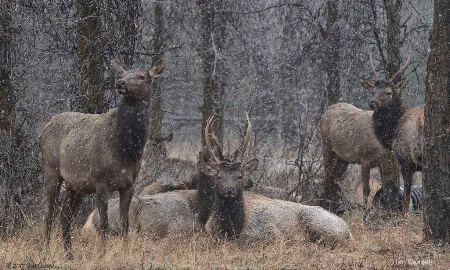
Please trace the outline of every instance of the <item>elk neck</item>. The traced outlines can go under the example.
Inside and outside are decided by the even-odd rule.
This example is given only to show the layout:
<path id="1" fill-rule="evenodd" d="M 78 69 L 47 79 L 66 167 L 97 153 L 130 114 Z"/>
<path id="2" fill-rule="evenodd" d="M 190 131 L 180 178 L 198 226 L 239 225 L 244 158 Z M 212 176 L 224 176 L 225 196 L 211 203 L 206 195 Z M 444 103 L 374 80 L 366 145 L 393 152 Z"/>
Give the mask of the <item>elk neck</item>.
<path id="1" fill-rule="evenodd" d="M 198 184 L 197 188 L 198 196 L 198 200 L 200 204 L 199 215 L 199 219 L 202 224 L 206 224 L 207 221 L 211 213 L 213 204 L 214 204 L 215 195 L 214 180 L 212 176 L 209 176 L 202 172 L 198 172 Z"/>
<path id="2" fill-rule="evenodd" d="M 392 144 L 394 139 L 397 135 L 400 123 L 406 109 L 401 103 L 401 99 L 394 99 L 393 103 L 389 107 L 376 109 L 372 117 L 373 121 L 373 125 L 374 131 L 378 139 L 383 146 L 388 149 L 392 151 Z"/>
<path id="3" fill-rule="evenodd" d="M 216 196 L 213 208 L 213 216 L 214 220 L 218 226 L 220 231 L 220 235 L 227 238 L 232 239 L 238 237 L 243 229 L 245 221 L 245 215 L 243 193 L 241 192 L 238 197 L 233 200 L 228 200 L 216 194 Z"/>
<path id="4" fill-rule="evenodd" d="M 121 155 L 131 159 L 136 160 L 141 158 L 148 137 L 149 129 L 149 117 L 150 113 L 149 104 L 149 100 L 141 100 L 139 101 L 128 98 L 124 98 L 118 107 L 117 126 L 118 150 Z"/>

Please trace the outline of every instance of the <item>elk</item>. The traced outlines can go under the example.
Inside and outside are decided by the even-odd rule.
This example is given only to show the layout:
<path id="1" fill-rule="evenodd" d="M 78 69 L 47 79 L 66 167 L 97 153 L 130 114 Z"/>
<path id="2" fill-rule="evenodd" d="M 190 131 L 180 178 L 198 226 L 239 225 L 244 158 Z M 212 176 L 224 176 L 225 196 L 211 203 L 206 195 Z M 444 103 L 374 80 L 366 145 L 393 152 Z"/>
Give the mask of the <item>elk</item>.
<path id="1" fill-rule="evenodd" d="M 210 160 L 206 165 L 206 174 L 216 180 L 213 183 L 214 198 L 210 215 L 206 225 L 207 230 L 223 238 L 237 238 L 243 229 L 245 221 L 244 196 L 244 182 L 241 180 L 250 173 L 255 170 L 258 164 L 258 159 L 253 159 L 244 164 L 243 160 L 250 141 L 251 124 L 247 113 L 247 127 L 246 132 L 241 149 L 238 149 L 233 153 L 228 152 L 228 155 L 223 155 L 223 151 L 218 142 L 217 138 L 211 130 L 211 126 L 213 119 L 212 115 L 208 120 L 205 129 L 204 136 L 205 142 Z M 219 156 L 218 158 L 212 149 L 210 139 L 212 138 L 218 147 Z M 200 186 L 198 191 L 201 192 L 205 189 Z"/>
<path id="2" fill-rule="evenodd" d="M 322 203 L 325 207 L 329 205 L 331 212 L 337 212 L 337 203 L 340 199 L 340 183 L 345 172 L 349 164 L 361 164 L 361 181 L 363 186 L 364 204 L 366 208 L 368 198 L 370 194 L 370 188 L 369 181 L 371 168 L 378 167 L 381 156 L 385 153 L 386 149 L 380 144 L 372 128 L 372 119 L 373 111 L 368 111 L 360 109 L 348 103 L 339 103 L 330 106 L 320 119 L 319 130 L 322 142 L 322 151 L 324 162 L 324 167 L 326 176 L 324 186 L 324 197 L 327 201 Z"/>
<path id="3" fill-rule="evenodd" d="M 243 191 L 247 179 L 250 173 L 255 170 L 258 163 L 256 159 L 244 162 L 245 153 L 249 144 L 251 126 L 248 117 L 246 133 L 241 146 L 231 154 L 231 150 L 225 155 L 220 147 L 217 147 L 217 155 L 213 150 L 212 143 L 219 146 L 216 136 L 209 130 L 214 118 L 209 118 L 204 133 L 206 141 L 206 152 L 200 155 L 198 167 L 199 171 L 197 190 L 179 190 L 151 195 L 143 195 L 133 200 L 130 213 L 131 227 L 135 230 L 161 236 L 173 233 L 191 234 L 195 231 L 204 231 L 216 238 L 227 240 L 234 239 L 240 243 L 248 243 L 258 240 L 273 240 L 282 235 L 289 235 L 300 231 L 306 233 L 314 240 L 321 239 L 328 244 L 353 238 L 346 223 L 342 219 L 318 206 L 308 206 L 297 203 L 273 199 Z M 85 231 L 96 231 L 99 224 L 98 211 L 94 210 L 84 227 Z M 109 214 L 113 224 L 118 224 L 118 211 L 117 200 L 110 200 Z"/>
<path id="4" fill-rule="evenodd" d="M 372 118 L 373 125 L 373 129 L 379 141 L 384 147 L 393 151 L 399 163 L 404 183 L 403 210 L 403 214 L 406 216 L 408 212 L 410 202 L 412 178 L 414 173 L 422 170 L 422 155 L 424 144 L 424 106 L 408 107 L 403 104 L 401 94 L 407 83 L 407 79 L 400 79 L 397 83 L 395 80 L 407 67 L 410 60 L 409 56 L 405 63 L 392 77 L 387 80 L 383 80 L 379 79 L 373 61 L 372 54 L 370 54 L 370 64 L 375 76 L 375 81 L 361 78 L 362 86 L 370 91 L 372 97 L 369 102 L 370 108 L 374 110 Z"/>
<path id="5" fill-rule="evenodd" d="M 44 169 L 44 184 L 47 200 L 48 210 L 46 218 L 45 235 L 48 246 L 50 238 L 56 202 L 63 180 L 66 184 L 67 195 L 62 208 L 61 217 L 62 232 L 67 259 L 73 259 L 71 240 L 70 225 L 72 217 L 84 194 L 95 193 L 98 210 L 100 214 L 100 232 L 103 240 L 108 226 L 107 210 L 108 212 L 107 193 L 111 190 L 117 190 L 120 195 L 120 215 L 121 235 L 126 236 L 129 226 L 128 213 L 134 190 L 134 182 L 140 169 L 143 150 L 146 143 L 149 131 L 149 99 L 152 92 L 154 79 L 162 74 L 165 67 L 164 61 L 159 61 L 149 70 L 143 70 L 137 69 L 127 70 L 117 61 L 113 59 L 112 64 L 121 77 L 116 82 L 116 92 L 124 97 L 118 107 L 101 114 L 86 114 L 74 112 L 66 112 L 55 115 L 44 128 L 40 136 L 40 147 Z"/>
<path id="6" fill-rule="evenodd" d="M 244 187 L 247 182 L 243 180 L 250 173 L 255 170 L 258 164 L 258 160 L 254 159 L 244 163 L 244 157 L 249 144 L 251 128 L 251 124 L 247 114 L 247 128 L 242 147 L 233 153 L 229 151 L 228 155 L 224 155 L 215 135 L 210 129 L 213 118 L 209 119 L 205 128 L 205 141 L 207 148 L 207 153 L 211 158 L 206 164 L 205 174 L 212 178 L 214 197 L 212 205 L 209 209 L 209 216 L 204 229 L 216 238 L 223 239 L 234 239 L 242 243 L 249 243 L 260 240 L 271 241 L 282 235 L 288 236 L 301 230 L 309 236 L 312 241 L 320 239 L 328 243 L 333 244 L 340 240 L 352 238 L 350 231 L 344 221 L 335 215 L 318 206 L 308 206 L 297 203 L 269 198 L 244 191 Z M 210 139 L 218 146 L 218 158 L 212 148 Z"/>

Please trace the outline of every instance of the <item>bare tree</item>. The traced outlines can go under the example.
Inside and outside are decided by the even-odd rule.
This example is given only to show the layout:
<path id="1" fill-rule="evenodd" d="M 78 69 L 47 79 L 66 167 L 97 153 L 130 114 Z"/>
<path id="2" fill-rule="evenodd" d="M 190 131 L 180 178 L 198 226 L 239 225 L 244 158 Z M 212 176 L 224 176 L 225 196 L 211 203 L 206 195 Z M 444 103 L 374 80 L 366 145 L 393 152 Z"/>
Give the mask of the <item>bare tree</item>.
<path id="1" fill-rule="evenodd" d="M 80 110 L 89 113 L 100 113 L 105 111 L 103 77 L 103 50 L 101 31 L 101 19 L 98 1 L 92 0 L 77 0 L 77 16 L 78 20 L 77 31 L 77 41 L 78 45 L 77 52 L 79 73 L 83 82 L 81 92 L 82 93 Z"/>
<path id="2" fill-rule="evenodd" d="M 446 0 L 434 0 L 434 7 L 435 12 L 433 28 L 430 38 L 430 44 L 431 52 L 428 59 L 426 88 L 425 123 L 424 130 L 426 141 L 424 155 L 424 174 L 426 179 L 424 182 L 424 229 L 425 239 L 432 241 L 438 241 L 450 243 L 450 165 L 450 83 L 449 79 L 450 75 L 450 49 L 448 45 L 450 42 L 450 2 Z"/>
<path id="3" fill-rule="evenodd" d="M 200 0 L 196 2 L 200 8 L 200 16 L 201 24 L 200 22 L 201 44 L 199 48 L 199 53 L 202 60 L 203 74 L 203 119 L 202 130 L 205 129 L 208 118 L 212 115 L 216 115 L 215 132 L 219 139 L 223 137 L 223 114 L 220 110 L 219 104 L 223 94 L 217 86 L 217 83 L 215 75 L 215 63 L 217 55 L 214 47 L 216 44 L 213 39 L 214 33 L 215 19 L 214 21 L 215 12 L 213 4 L 214 1 L 208 0 Z M 202 145 L 206 145 L 203 137 L 202 139 Z"/>
<path id="4" fill-rule="evenodd" d="M 161 137 L 161 133 L 163 116 L 163 103 L 161 89 L 160 85 L 160 80 L 156 79 L 154 82 L 154 87 L 152 96 L 151 107 L 152 111 L 151 120 L 151 127 L 149 135 L 151 139 Z M 163 56 L 162 53 L 164 46 L 164 19 L 163 2 L 160 0 L 155 1 L 154 14 L 155 23 L 154 32 L 153 36 L 154 46 L 153 45 L 155 55 L 153 58 L 153 64 L 157 63 L 157 61 L 161 60 Z"/>
<path id="5" fill-rule="evenodd" d="M 0 131 L 3 130 L 9 133 L 14 133 L 15 113 L 15 99 L 13 89 L 11 82 L 11 61 L 13 49 L 12 48 L 12 8 L 15 1 L 8 0 L 0 2 Z"/>
<path id="6" fill-rule="evenodd" d="M 340 90 L 340 44 L 340 31 L 338 23 L 339 19 L 339 1 L 335 0 L 331 0 L 327 2 L 326 13 L 326 28 L 324 33 L 326 41 L 326 59 L 327 83 L 324 98 L 325 104 L 325 108 L 332 104 L 334 104 L 338 102 L 341 95 Z"/>

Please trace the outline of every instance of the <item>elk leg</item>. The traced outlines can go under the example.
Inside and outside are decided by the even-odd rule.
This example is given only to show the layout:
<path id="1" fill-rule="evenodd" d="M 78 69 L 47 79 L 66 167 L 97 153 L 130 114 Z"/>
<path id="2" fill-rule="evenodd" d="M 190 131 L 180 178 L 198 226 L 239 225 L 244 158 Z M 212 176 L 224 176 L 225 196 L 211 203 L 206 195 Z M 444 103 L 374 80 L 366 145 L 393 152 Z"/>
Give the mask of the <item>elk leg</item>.
<path id="1" fill-rule="evenodd" d="M 81 201 L 82 196 L 74 191 L 70 190 L 67 190 L 67 195 L 63 207 L 61 214 L 61 221 L 62 231 L 64 242 L 64 246 L 67 259 L 73 259 L 72 249 L 71 236 L 71 224 L 73 216 L 78 206 Z"/>
<path id="2" fill-rule="evenodd" d="M 399 160 L 404 184 L 403 203 L 403 214 L 405 218 L 408 215 L 410 202 L 411 193 L 411 189 L 413 173 L 415 172 L 415 164 L 409 159 L 401 159 L 403 160 Z"/>
<path id="3" fill-rule="evenodd" d="M 369 185 L 370 177 L 370 166 L 366 164 L 361 164 L 361 177 L 363 188 L 363 194 L 364 208 L 367 208 L 368 204 L 368 198 L 370 194 L 370 183 Z"/>
<path id="4" fill-rule="evenodd" d="M 44 174 L 46 195 L 47 197 L 47 204 L 48 208 L 47 210 L 45 232 L 46 242 L 47 246 L 49 245 L 51 234 L 52 227 L 55 216 L 54 212 L 63 179 L 59 175 L 58 173 L 52 170 L 45 166 Z"/>
<path id="5" fill-rule="evenodd" d="M 100 220 L 99 229 L 101 237 L 102 242 L 103 241 L 105 240 L 106 232 L 108 225 L 108 218 L 107 214 L 108 208 L 107 195 L 108 193 L 106 185 L 98 185 L 96 188 L 96 202 L 99 214 Z"/>
<path id="6" fill-rule="evenodd" d="M 127 236 L 129 227 L 129 209 L 132 199 L 134 191 L 134 186 L 131 186 L 130 188 L 122 190 L 119 191 L 120 195 L 120 215 L 121 229 L 121 233 L 122 237 L 123 237 Z"/>
<path id="7" fill-rule="evenodd" d="M 341 195 L 340 181 L 348 166 L 348 162 L 340 158 L 334 153 L 330 153 L 327 158 L 324 155 L 324 164 L 326 172 L 326 177 L 324 187 L 324 194 L 326 199 L 329 200 L 327 204 L 331 212 L 337 212 Z"/>
<path id="8" fill-rule="evenodd" d="M 324 149 L 323 150 L 324 163 L 325 177 L 323 195 L 324 200 L 322 200 L 321 204 L 323 208 L 328 209 L 330 204 L 330 200 L 335 197 L 334 193 L 335 195 L 336 186 L 333 180 L 333 172 L 336 160 L 336 155 L 328 150 Z"/>

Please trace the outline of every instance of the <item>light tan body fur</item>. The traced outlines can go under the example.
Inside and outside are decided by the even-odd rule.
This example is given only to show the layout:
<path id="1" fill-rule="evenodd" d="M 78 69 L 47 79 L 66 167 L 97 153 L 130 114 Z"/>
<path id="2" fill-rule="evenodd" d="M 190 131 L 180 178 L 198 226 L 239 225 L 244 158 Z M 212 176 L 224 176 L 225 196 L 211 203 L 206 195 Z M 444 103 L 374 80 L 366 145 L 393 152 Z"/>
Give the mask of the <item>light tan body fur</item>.
<path id="1" fill-rule="evenodd" d="M 49 123 L 44 129 L 41 135 L 41 141 L 46 141 L 46 147 L 42 149 L 42 154 L 44 158 L 45 174 L 56 174 L 61 176 L 64 180 L 69 188 L 84 193 L 91 193 L 95 192 L 98 178 L 105 178 L 107 185 L 116 189 L 126 188 L 132 185 L 140 168 L 140 162 L 134 162 L 131 160 L 124 160 L 115 150 L 114 135 L 110 132 L 115 130 L 117 111 L 115 108 L 106 113 L 98 115 L 69 112 L 59 114 L 53 117 Z"/>
<path id="2" fill-rule="evenodd" d="M 318 206 L 309 206 L 287 201 L 272 199 L 251 193 L 244 192 L 244 201 L 246 216 L 244 227 L 237 240 L 244 243 L 250 243 L 254 241 L 272 241 L 281 236 L 288 236 L 294 233 L 307 233 L 312 239 L 320 239 L 327 243 L 334 243 L 352 238 L 350 231 L 344 220 Z M 204 229 L 212 234 L 210 226 L 211 218 L 203 229 L 198 220 L 196 214 L 196 202 L 197 190 L 184 190 L 157 194 L 140 196 L 134 199 L 130 207 L 130 224 L 131 230 L 151 234 L 162 237 L 170 233 L 190 234 L 195 231 Z M 109 201 L 108 213 L 110 222 L 110 232 L 119 231 L 119 213 L 117 198 Z M 95 210 L 89 217 L 83 229 L 87 231 L 97 231 L 99 222 L 98 210 Z"/>
<path id="3" fill-rule="evenodd" d="M 339 103 L 330 106 L 328 110 L 323 115 L 320 121 L 320 132 L 323 148 L 324 167 L 326 172 L 325 187 L 325 198 L 332 201 L 339 201 L 338 194 L 340 190 L 339 184 L 343 175 L 347 168 L 348 164 L 361 164 L 361 180 L 363 185 L 364 195 L 364 204 L 367 205 L 367 199 L 370 193 L 369 179 L 370 177 L 370 169 L 378 166 L 381 156 L 385 153 L 386 149 L 381 145 L 376 137 L 372 127 L 372 117 L 373 111 L 368 111 L 362 110 L 348 103 Z"/>
<path id="4" fill-rule="evenodd" d="M 393 140 L 392 146 L 393 150 L 398 157 L 410 157 L 414 164 L 422 165 L 422 158 L 424 147 L 424 106 L 418 106 L 416 107 L 411 107 L 407 108 L 400 122 L 396 137 Z"/>

